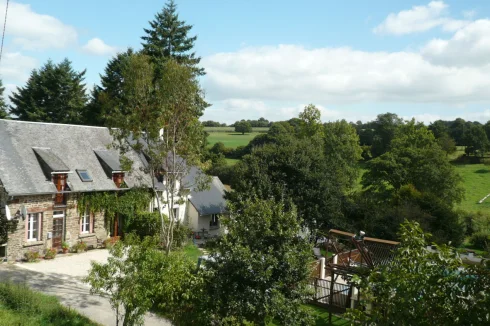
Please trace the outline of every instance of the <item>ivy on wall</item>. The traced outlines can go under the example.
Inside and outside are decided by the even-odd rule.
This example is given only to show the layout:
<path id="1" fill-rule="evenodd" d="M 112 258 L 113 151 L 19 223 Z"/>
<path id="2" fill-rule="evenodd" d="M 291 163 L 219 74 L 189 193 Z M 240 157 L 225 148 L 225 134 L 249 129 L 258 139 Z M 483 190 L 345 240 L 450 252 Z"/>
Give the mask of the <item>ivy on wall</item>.
<path id="1" fill-rule="evenodd" d="M 87 207 L 91 213 L 102 213 L 105 215 L 107 223 L 112 223 L 116 215 L 125 216 L 131 218 L 142 212 L 147 211 L 152 197 L 151 193 L 147 189 L 139 188 L 134 188 L 128 191 L 110 192 L 97 192 L 81 194 L 78 199 L 78 210 L 81 217 Z"/>

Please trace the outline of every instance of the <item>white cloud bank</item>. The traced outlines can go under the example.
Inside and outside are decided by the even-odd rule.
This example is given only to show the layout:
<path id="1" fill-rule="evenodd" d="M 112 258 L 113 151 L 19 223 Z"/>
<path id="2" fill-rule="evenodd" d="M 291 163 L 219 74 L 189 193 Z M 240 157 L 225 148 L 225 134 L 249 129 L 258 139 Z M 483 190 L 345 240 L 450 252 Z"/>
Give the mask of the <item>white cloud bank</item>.
<path id="1" fill-rule="evenodd" d="M 112 46 L 107 45 L 104 41 L 98 38 L 93 38 L 87 42 L 82 48 L 83 51 L 87 53 L 92 55 L 105 56 L 113 55 L 113 54 L 117 53 L 117 48 Z"/>
<path id="2" fill-rule="evenodd" d="M 13 44 L 14 44 L 25 50 L 44 50 L 50 48 L 60 49 L 76 43 L 78 36 L 76 29 L 72 26 L 65 24 L 56 18 L 52 16 L 37 13 L 32 10 L 30 5 L 13 2 L 10 2 L 7 19 L 7 35 L 13 36 Z M 6 0 L 0 0 L 0 15 L 3 27 L 3 17 L 5 16 Z"/>
<path id="3" fill-rule="evenodd" d="M 372 30 L 378 34 L 386 34 L 401 35 L 426 31 L 436 27 L 442 27 L 443 30 L 448 31 L 454 31 L 459 29 L 466 25 L 469 22 L 465 20 L 458 20 L 452 19 L 447 16 L 448 12 L 448 5 L 441 1 L 433 1 L 425 6 L 413 6 L 411 9 L 389 14 L 385 20 L 379 25 Z M 474 12 L 467 12 L 464 16 L 474 15 Z"/>
<path id="4" fill-rule="evenodd" d="M 447 16 L 447 5 L 440 1 L 434 1 L 425 6 L 417 6 L 396 14 L 392 14 L 374 30 L 381 33 L 405 34 L 429 29 L 438 26 L 447 30 L 454 29 L 453 33 L 447 38 L 434 39 L 421 46 L 420 50 L 391 52 L 361 51 L 347 47 L 327 48 L 308 48 L 298 45 L 284 45 L 243 48 L 234 52 L 218 53 L 204 58 L 202 62 L 207 72 L 204 83 L 209 99 L 217 103 L 217 111 L 227 108 L 231 112 L 243 107 L 242 112 L 246 115 L 255 110 L 257 116 L 273 117 L 278 115 L 287 118 L 297 114 L 298 103 L 313 103 L 337 108 L 347 104 L 406 103 L 423 104 L 439 104 L 454 108 L 476 103 L 482 104 L 482 112 L 465 113 L 467 117 L 482 121 L 488 118 L 488 111 L 483 111 L 490 106 L 490 20 L 458 21 Z M 443 117 L 432 111 L 415 117 L 427 122 Z M 332 118 L 351 118 L 344 113 L 336 111 Z M 281 102 L 282 106 L 270 106 L 272 102 Z M 230 100 L 234 103 L 240 101 L 241 105 L 230 105 Z"/>

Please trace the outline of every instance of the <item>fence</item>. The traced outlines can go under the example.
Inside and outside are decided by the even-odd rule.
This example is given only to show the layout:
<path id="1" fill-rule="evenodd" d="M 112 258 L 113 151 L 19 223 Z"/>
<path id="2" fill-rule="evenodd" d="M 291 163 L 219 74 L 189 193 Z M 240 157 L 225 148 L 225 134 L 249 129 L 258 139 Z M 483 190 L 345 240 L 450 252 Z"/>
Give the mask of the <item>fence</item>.
<path id="1" fill-rule="evenodd" d="M 332 305 L 334 309 L 340 312 L 344 312 L 347 308 L 351 306 L 351 300 L 353 288 L 351 285 L 341 283 L 333 282 L 333 296 Z M 330 299 L 331 293 L 330 289 L 331 285 L 331 281 L 327 279 L 312 278 L 310 284 L 311 288 L 315 291 L 312 299 L 312 303 L 322 306 L 327 307 L 330 305 Z"/>

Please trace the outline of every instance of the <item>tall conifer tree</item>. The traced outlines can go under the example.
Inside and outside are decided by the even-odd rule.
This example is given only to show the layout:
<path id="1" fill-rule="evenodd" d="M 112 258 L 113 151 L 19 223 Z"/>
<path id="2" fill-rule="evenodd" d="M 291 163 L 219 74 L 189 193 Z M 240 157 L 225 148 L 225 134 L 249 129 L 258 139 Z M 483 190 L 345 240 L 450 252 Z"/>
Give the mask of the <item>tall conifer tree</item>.
<path id="1" fill-rule="evenodd" d="M 146 35 L 142 37 L 143 52 L 148 55 L 157 60 L 173 58 L 179 63 L 191 67 L 196 75 L 205 75 L 204 69 L 198 66 L 201 58 L 196 56 L 194 52 L 192 52 L 197 36 L 189 36 L 188 34 L 192 28 L 192 25 L 188 25 L 185 21 L 179 19 L 177 11 L 177 7 L 174 1 L 170 0 L 165 6 L 160 13 L 157 13 L 154 20 L 149 22 L 150 28 L 144 30 Z"/>
<path id="2" fill-rule="evenodd" d="M 10 113 L 18 117 L 19 120 L 44 122 L 76 124 L 84 124 L 84 112 L 86 108 L 87 98 L 85 86 L 83 83 L 85 75 L 85 70 L 78 72 L 74 70 L 70 61 L 66 59 L 59 64 L 55 64 L 50 60 L 38 70 L 34 69 L 24 87 L 17 87 L 17 90 L 9 97 L 13 105 L 10 106 Z"/>

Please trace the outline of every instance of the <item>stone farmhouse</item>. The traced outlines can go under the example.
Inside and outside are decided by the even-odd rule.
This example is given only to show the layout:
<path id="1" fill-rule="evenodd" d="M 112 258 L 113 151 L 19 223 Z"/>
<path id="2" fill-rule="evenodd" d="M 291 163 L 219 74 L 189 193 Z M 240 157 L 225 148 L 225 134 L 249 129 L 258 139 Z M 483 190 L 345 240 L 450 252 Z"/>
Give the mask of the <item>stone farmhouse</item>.
<path id="1" fill-rule="evenodd" d="M 16 232 L 9 232 L 7 244 L 0 244 L 0 259 L 19 260 L 23 258 L 26 251 L 33 250 L 42 252 L 50 248 L 60 249 L 63 242 L 73 245 L 81 240 L 94 247 L 109 236 L 121 236 L 123 222 L 119 216 L 109 226 L 103 214 L 86 211 L 79 213 L 77 198 L 83 193 L 108 191 L 115 192 L 126 191 L 134 187 L 151 187 L 150 176 L 142 171 L 146 162 L 135 151 L 124 154 L 133 161 L 133 170 L 123 171 L 120 164 L 120 153 L 109 147 L 113 140 L 107 128 L 84 126 L 16 121 L 0 119 L 0 211 L 8 220 L 18 219 Z M 190 193 L 180 204 L 174 207 L 175 216 L 197 233 L 206 228 L 205 234 L 219 234 L 222 230 L 219 221 L 219 215 L 225 213 L 224 187 L 218 178 L 214 177 L 208 190 L 200 191 L 193 189 L 192 181 L 200 171 L 194 167 L 186 178 L 184 187 L 189 187 Z M 150 203 L 148 209 L 155 210 L 154 204 Z M 164 207 L 162 211 L 168 215 L 168 208 Z"/>

